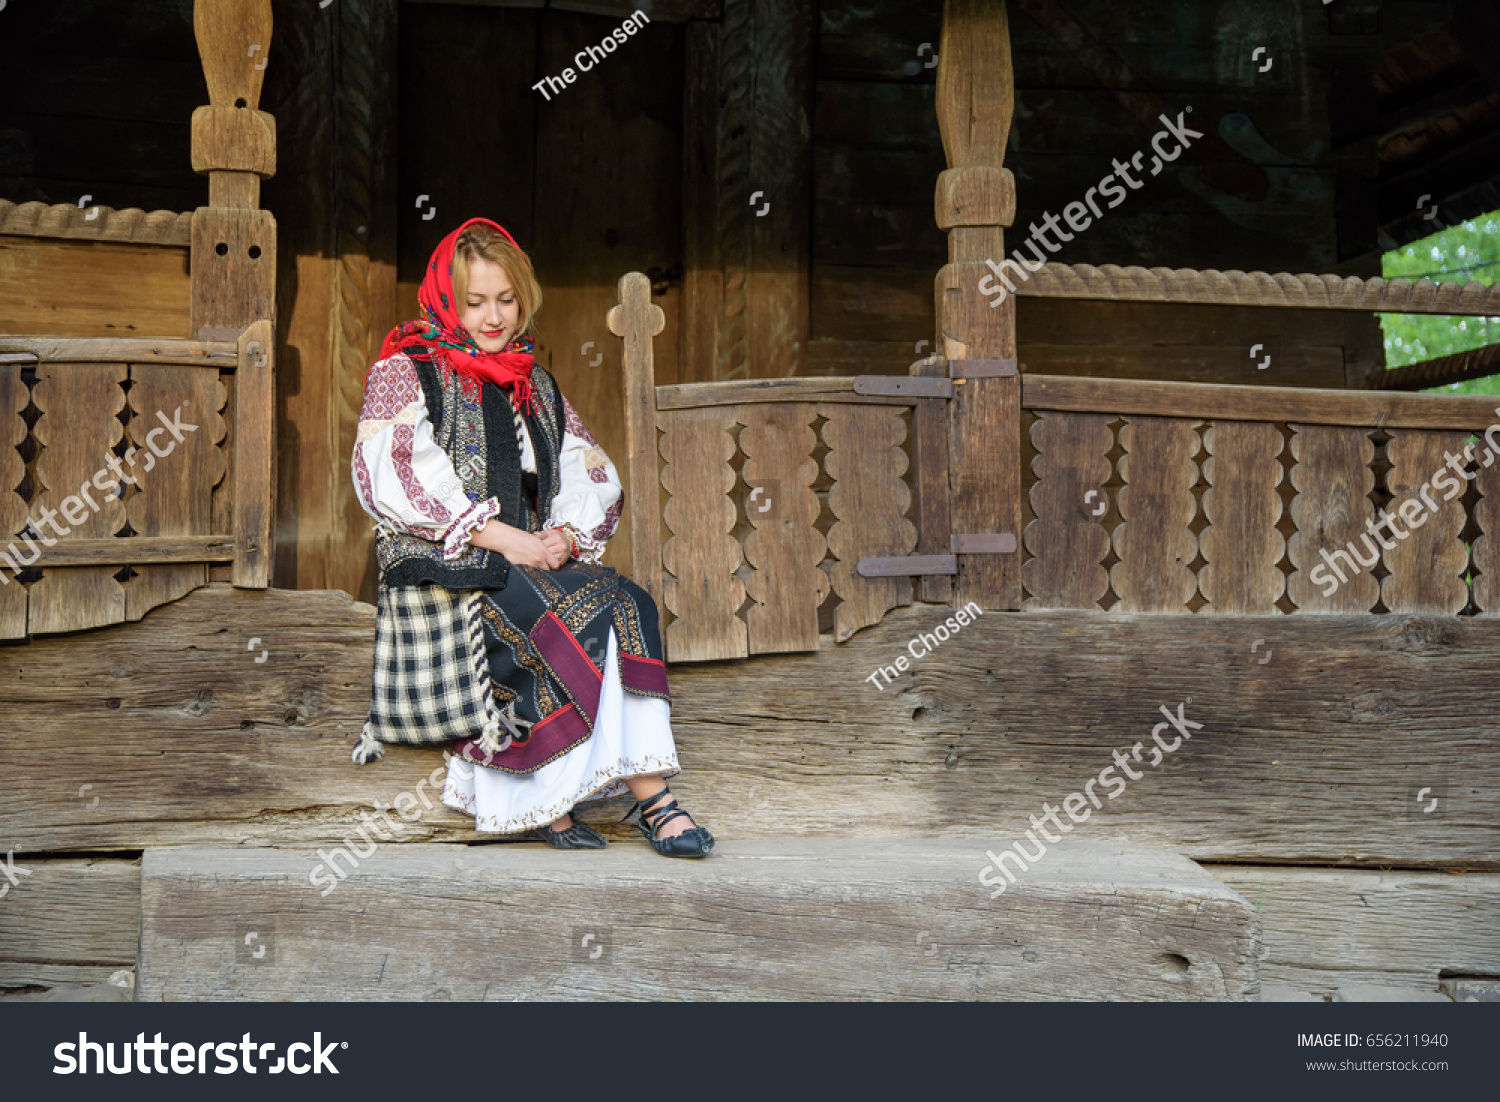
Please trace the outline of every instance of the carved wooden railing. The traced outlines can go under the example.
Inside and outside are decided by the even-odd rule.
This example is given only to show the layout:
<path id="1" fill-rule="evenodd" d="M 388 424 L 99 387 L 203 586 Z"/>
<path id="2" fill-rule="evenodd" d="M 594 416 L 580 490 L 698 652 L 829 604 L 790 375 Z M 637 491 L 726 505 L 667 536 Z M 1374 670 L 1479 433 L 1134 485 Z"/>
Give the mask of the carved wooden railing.
<path id="1" fill-rule="evenodd" d="M 1023 376 L 1023 399 L 1035 455 L 1029 464 L 1023 574 L 1026 608 L 1109 609 L 1122 612 L 1254 614 L 1289 612 L 1500 614 L 1500 462 L 1500 416 L 1491 397 L 1445 396 Z"/>
<path id="2" fill-rule="evenodd" d="M 210 563 L 231 563 L 233 585 L 261 588 L 268 586 L 273 547 L 272 325 L 263 320 L 245 329 L 235 341 L 72 339 L 0 336 L 0 417 L 10 420 L 0 452 L 0 481 L 21 491 L 0 495 L 0 522 L 8 542 L 0 542 L 0 638 L 13 639 L 36 633 L 73 631 L 138 619 L 151 609 L 207 583 Z"/>

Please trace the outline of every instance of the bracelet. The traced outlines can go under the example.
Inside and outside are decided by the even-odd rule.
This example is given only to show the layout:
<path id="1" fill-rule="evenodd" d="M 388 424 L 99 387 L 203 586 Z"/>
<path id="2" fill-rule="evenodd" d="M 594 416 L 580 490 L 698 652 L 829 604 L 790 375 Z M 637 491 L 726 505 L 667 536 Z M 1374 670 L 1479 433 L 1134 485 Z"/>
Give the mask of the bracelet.
<path id="1" fill-rule="evenodd" d="M 579 539 L 577 531 L 571 524 L 564 523 L 557 526 L 554 530 L 564 533 L 569 542 L 570 558 L 578 560 L 580 550 Z"/>

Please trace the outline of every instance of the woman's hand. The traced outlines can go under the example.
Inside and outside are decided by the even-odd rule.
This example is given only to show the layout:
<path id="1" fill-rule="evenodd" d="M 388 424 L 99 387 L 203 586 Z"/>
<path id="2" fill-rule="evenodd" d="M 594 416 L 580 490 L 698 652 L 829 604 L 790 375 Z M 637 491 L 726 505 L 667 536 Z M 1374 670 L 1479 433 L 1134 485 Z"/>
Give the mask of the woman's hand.
<path id="1" fill-rule="evenodd" d="M 470 538 L 470 544 L 500 553 L 512 564 L 526 566 L 549 571 L 560 568 L 566 560 L 566 549 L 561 553 L 539 536 L 490 519 L 484 527 L 475 531 Z"/>
<path id="2" fill-rule="evenodd" d="M 538 534 L 539 538 L 551 550 L 560 556 L 559 567 L 567 562 L 571 556 L 571 544 L 566 533 L 558 529 L 547 529 Z"/>

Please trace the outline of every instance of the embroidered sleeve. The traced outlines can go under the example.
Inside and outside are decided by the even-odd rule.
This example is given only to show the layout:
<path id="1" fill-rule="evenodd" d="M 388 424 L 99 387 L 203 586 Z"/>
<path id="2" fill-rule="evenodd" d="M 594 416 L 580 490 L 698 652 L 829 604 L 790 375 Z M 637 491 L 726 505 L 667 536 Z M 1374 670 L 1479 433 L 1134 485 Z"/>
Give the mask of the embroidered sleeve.
<path id="1" fill-rule="evenodd" d="M 560 456 L 560 490 L 554 499 L 547 527 L 568 523 L 579 533 L 580 560 L 597 563 L 618 524 L 622 503 L 622 490 L 615 467 L 584 425 L 564 396 L 563 403 L 565 420 L 563 441 Z"/>
<path id="2" fill-rule="evenodd" d="M 447 453 L 435 441 L 420 383 L 410 358 L 400 354 L 374 364 L 368 376 L 352 461 L 355 486 L 362 508 L 377 520 L 377 528 L 387 528 L 443 544 L 444 559 L 455 559 L 467 550 L 469 535 L 500 512 L 497 499 L 471 501 Z"/>

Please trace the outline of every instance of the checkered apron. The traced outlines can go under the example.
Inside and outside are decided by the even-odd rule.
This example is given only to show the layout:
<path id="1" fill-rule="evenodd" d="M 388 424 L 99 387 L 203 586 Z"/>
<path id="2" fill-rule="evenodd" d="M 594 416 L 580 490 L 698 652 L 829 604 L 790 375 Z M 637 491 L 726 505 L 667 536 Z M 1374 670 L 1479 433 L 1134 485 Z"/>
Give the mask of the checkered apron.
<path id="1" fill-rule="evenodd" d="M 375 655 L 369 716 L 352 758 L 360 763 L 382 756 L 381 743 L 428 744 L 469 738 L 500 721 L 491 688 L 478 591 L 455 591 L 432 585 L 381 588 L 378 597 Z"/>

